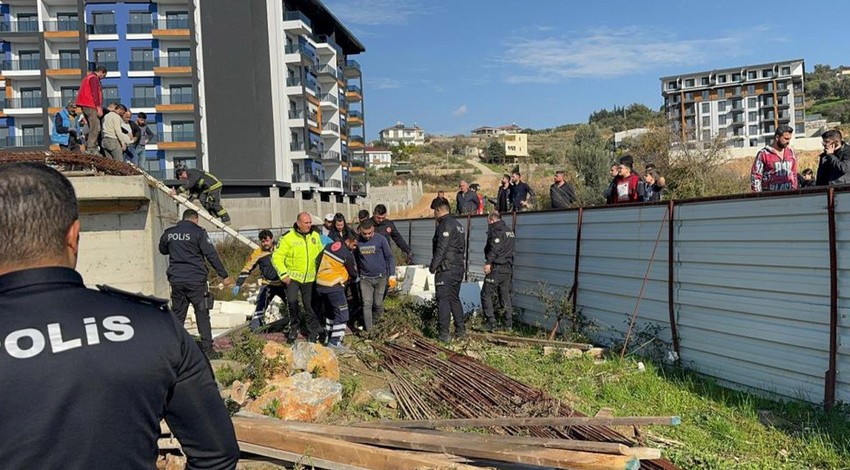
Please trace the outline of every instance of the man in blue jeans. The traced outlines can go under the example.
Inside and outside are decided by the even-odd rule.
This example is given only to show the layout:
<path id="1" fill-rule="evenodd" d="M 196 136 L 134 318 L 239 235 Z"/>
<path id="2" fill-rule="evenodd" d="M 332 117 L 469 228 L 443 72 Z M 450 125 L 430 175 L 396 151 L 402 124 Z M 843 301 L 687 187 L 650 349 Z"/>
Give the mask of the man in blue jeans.
<path id="1" fill-rule="evenodd" d="M 375 236 L 375 225 L 373 219 L 366 219 L 361 222 L 359 234 L 358 249 L 355 254 L 360 275 L 360 290 L 363 303 L 364 330 L 368 331 L 372 329 L 374 323 L 378 321 L 383 313 L 383 303 L 388 284 L 390 288 L 394 288 L 396 283 L 394 254 L 386 237 L 380 236 Z"/>

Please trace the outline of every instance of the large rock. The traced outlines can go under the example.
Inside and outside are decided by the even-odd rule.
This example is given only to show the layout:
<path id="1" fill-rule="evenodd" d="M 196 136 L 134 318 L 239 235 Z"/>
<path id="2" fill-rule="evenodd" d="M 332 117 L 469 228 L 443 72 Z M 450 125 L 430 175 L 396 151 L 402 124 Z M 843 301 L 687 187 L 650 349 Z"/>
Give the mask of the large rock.
<path id="1" fill-rule="evenodd" d="M 290 370 L 294 361 L 293 351 L 290 347 L 274 341 L 267 341 L 263 349 L 263 355 L 268 359 L 274 360 L 278 358 L 281 362 L 281 366 L 279 369 L 272 371 L 271 381 L 275 381 L 284 379 L 290 375 Z"/>
<path id="2" fill-rule="evenodd" d="M 299 342 L 292 348 L 293 359 L 290 368 L 293 370 L 297 370 L 309 372 L 316 376 L 338 381 L 340 377 L 340 373 L 338 361 L 334 352 L 328 348 L 314 343 L 304 342 Z"/>
<path id="3" fill-rule="evenodd" d="M 329 412 L 342 397 L 342 385 L 327 378 L 313 378 L 309 372 L 302 372 L 280 381 L 270 383 L 266 388 L 264 393 L 248 405 L 247 409 L 252 412 L 266 414 L 272 411 L 278 419 L 312 422 Z"/>

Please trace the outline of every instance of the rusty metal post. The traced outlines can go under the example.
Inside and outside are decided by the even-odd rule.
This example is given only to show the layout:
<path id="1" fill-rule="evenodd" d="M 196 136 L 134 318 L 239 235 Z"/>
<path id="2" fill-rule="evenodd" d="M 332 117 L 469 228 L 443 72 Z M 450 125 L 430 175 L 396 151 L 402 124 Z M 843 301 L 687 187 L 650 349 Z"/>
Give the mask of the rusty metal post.
<path id="1" fill-rule="evenodd" d="M 465 265 L 464 276 L 464 280 L 468 282 L 469 260 L 469 253 L 470 249 L 469 245 L 470 243 L 471 221 L 471 215 L 467 213 L 466 236 L 465 248 L 464 259 Z"/>
<path id="2" fill-rule="evenodd" d="M 838 296 L 838 276 L 836 230 L 834 188 L 830 187 L 827 193 L 828 203 L 829 259 L 830 267 L 830 287 L 829 362 L 829 368 L 826 372 L 824 392 L 824 405 L 827 412 L 832 409 L 835 401 L 836 389 L 837 361 Z"/>
<path id="3" fill-rule="evenodd" d="M 573 289 L 572 302 L 572 307 L 574 314 L 577 308 L 578 286 L 580 263 L 581 240 L 583 217 L 584 210 L 581 206 L 578 210 L 577 219 L 576 241 L 574 267 L 574 277 L 572 291 Z"/>
<path id="4" fill-rule="evenodd" d="M 669 219 L 668 222 L 668 301 L 669 319 L 674 352 L 680 359 L 680 348 L 676 320 L 674 302 L 674 285 L 675 281 L 674 272 L 674 215 L 675 203 L 671 199 L 668 204 Z"/>

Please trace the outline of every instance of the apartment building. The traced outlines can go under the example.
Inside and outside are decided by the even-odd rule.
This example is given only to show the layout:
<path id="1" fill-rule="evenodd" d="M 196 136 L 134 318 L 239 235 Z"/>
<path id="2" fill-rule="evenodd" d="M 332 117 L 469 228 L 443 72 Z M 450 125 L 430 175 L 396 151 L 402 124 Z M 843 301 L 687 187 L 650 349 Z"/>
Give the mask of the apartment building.
<path id="1" fill-rule="evenodd" d="M 506 157 L 528 157 L 528 138 L 527 134 L 521 133 L 511 133 L 503 136 L 505 149 L 505 153 Z"/>
<path id="2" fill-rule="evenodd" d="M 418 146 L 425 145 L 425 131 L 415 124 L 411 127 L 405 126 L 402 122 L 398 121 L 394 126 L 380 130 L 380 140 L 387 145 L 398 145 L 402 144 L 407 145 Z"/>
<path id="3" fill-rule="evenodd" d="M 349 165 L 365 161 L 365 129 L 361 70 L 359 64 L 348 57 L 366 51 L 360 42 L 317 0 L 137 0 L 115 1 L 83 0 L 0 0 L 0 71 L 7 88 L 0 118 L 0 147 L 27 149 L 48 148 L 52 115 L 74 98 L 82 76 L 97 65 L 105 65 L 109 73 L 103 83 L 105 101 L 120 101 L 135 112 L 144 111 L 157 140 L 147 147 L 142 165 L 157 176 L 170 177 L 176 164 L 207 169 L 222 178 L 231 194 L 267 194 L 271 191 L 334 195 L 357 195 L 365 185 L 350 176 Z"/>
<path id="4" fill-rule="evenodd" d="M 662 92 L 666 113 L 673 129 L 681 138 L 683 142 L 707 142 L 719 137 L 725 140 L 729 147 L 756 147 L 770 142 L 777 127 L 781 125 L 789 125 L 801 136 L 805 131 L 804 60 L 794 60 L 716 70 L 661 78 Z"/>

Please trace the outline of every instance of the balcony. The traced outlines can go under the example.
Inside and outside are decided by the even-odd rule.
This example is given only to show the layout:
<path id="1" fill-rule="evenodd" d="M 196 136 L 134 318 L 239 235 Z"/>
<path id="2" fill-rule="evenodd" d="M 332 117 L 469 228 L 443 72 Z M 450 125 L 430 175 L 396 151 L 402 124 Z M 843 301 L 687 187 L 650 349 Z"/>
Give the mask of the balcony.
<path id="1" fill-rule="evenodd" d="M 80 67 L 80 57 L 70 58 L 50 59 L 46 61 L 47 63 L 46 75 L 49 77 L 76 78 L 81 78 L 82 74 L 82 71 Z"/>
<path id="2" fill-rule="evenodd" d="M 336 109 L 338 101 L 335 95 L 331 93 L 326 93 L 319 96 L 319 100 L 322 107 L 326 107 Z"/>
<path id="3" fill-rule="evenodd" d="M 44 36 L 46 40 L 50 40 L 56 42 L 78 42 L 80 34 L 79 29 L 79 22 L 76 20 L 54 20 L 43 22 L 44 30 Z"/>
<path id="4" fill-rule="evenodd" d="M 314 35 L 313 38 L 314 42 L 316 42 L 318 46 L 326 51 L 331 52 L 336 52 L 337 55 L 342 56 L 343 52 L 342 48 L 337 44 L 336 44 L 332 38 L 326 35 Z M 338 76 L 342 76 L 341 74 Z"/>
<path id="5" fill-rule="evenodd" d="M 86 30 L 89 35 L 118 35 L 117 24 L 111 23 L 104 24 L 86 25 Z"/>
<path id="6" fill-rule="evenodd" d="M 154 68 L 157 64 L 156 60 L 151 59 L 149 60 L 131 60 L 129 64 L 129 72 L 153 72 Z"/>
<path id="7" fill-rule="evenodd" d="M 191 35 L 190 30 L 190 23 L 188 18 L 184 19 L 180 18 L 165 18 L 157 21 L 153 23 L 151 33 L 154 38 L 161 39 L 180 39 L 189 40 Z"/>
<path id="8" fill-rule="evenodd" d="M 316 175 L 311 173 L 302 174 L 297 173 L 292 175 L 292 183 L 298 183 L 317 184 L 317 185 L 321 183 L 321 179 Z"/>
<path id="9" fill-rule="evenodd" d="M 104 66 L 108 72 L 120 72 L 119 65 L 118 61 L 105 61 L 101 62 L 97 61 L 87 63 L 89 66 L 89 70 L 94 70 L 98 66 Z"/>
<path id="10" fill-rule="evenodd" d="M 789 107 L 790 105 L 790 101 L 786 98 L 788 97 L 784 97 L 784 99 L 782 98 L 779 99 L 777 103 L 777 107 L 783 108 L 785 107 Z"/>
<path id="11" fill-rule="evenodd" d="M 0 61 L 0 74 L 6 78 L 25 77 L 39 76 L 41 73 L 41 61 L 40 57 L 35 59 L 11 60 L 4 60 Z"/>
<path id="12" fill-rule="evenodd" d="M 349 85 L 346 90 L 346 98 L 348 102 L 357 102 L 362 100 L 362 91 L 359 86 L 353 85 Z"/>
<path id="13" fill-rule="evenodd" d="M 354 149 L 362 149 L 364 146 L 364 137 L 360 136 L 350 136 L 349 139 L 349 148 Z"/>
<path id="14" fill-rule="evenodd" d="M 325 161 L 340 161 L 340 157 L 341 157 L 340 153 L 333 150 L 326 150 L 328 151 L 324 151 L 321 155 L 321 159 Z"/>
<path id="15" fill-rule="evenodd" d="M 153 109 L 158 103 L 157 97 L 132 97 L 131 100 L 131 109 L 142 108 L 149 108 Z"/>
<path id="16" fill-rule="evenodd" d="M 158 149 L 164 150 L 193 149 L 197 148 L 195 140 L 196 136 L 194 132 L 179 131 L 177 132 L 168 132 L 160 134 Z"/>
<path id="17" fill-rule="evenodd" d="M 15 148 L 36 147 L 40 147 L 45 145 L 44 137 L 41 133 L 37 135 L 25 136 L 8 136 L 4 138 L 0 138 L 0 148 Z"/>
<path id="18" fill-rule="evenodd" d="M 305 152 L 306 150 L 305 143 L 303 142 L 291 142 L 290 145 L 290 151 L 295 152 Z"/>
<path id="19" fill-rule="evenodd" d="M 193 94 L 177 94 L 175 95 L 163 95 L 159 97 L 155 106 L 156 113 L 191 113 L 195 110 Z"/>
<path id="20" fill-rule="evenodd" d="M 325 179 L 323 186 L 327 188 L 342 189 L 342 181 L 337 179 L 327 179 L 326 181 Z"/>
<path id="21" fill-rule="evenodd" d="M 335 81 L 337 77 L 337 71 L 335 67 L 328 65 L 323 66 L 319 67 L 316 73 L 321 78 L 330 78 Z"/>
<path id="22" fill-rule="evenodd" d="M 126 23 L 127 34 L 151 34 L 154 29 L 154 21 L 145 21 L 147 22 L 135 23 Z"/>
<path id="23" fill-rule="evenodd" d="M 189 57 L 161 57 L 157 58 L 153 68 L 154 75 L 159 76 L 191 76 L 192 72 L 192 59 Z"/>
<path id="24" fill-rule="evenodd" d="M 336 124 L 332 122 L 325 122 L 322 127 L 323 131 L 326 130 L 333 131 L 331 132 L 339 133 L 339 126 Z"/>
<path id="25" fill-rule="evenodd" d="M 287 63 L 297 63 L 299 62 L 305 65 L 312 65 L 315 63 L 316 57 L 315 51 L 311 49 L 305 44 L 289 44 L 284 47 L 284 55 L 285 53 L 284 62 Z"/>
<path id="26" fill-rule="evenodd" d="M 303 13 L 297 10 L 284 11 L 284 22 L 283 27 L 285 31 L 297 34 L 312 34 L 312 24 L 310 19 Z"/>
<path id="27" fill-rule="evenodd" d="M 23 98 L 7 98 L 3 100 L 0 100 L 4 113 L 11 116 L 26 115 L 39 115 L 43 114 L 43 101 L 42 97 L 25 97 Z"/>
<path id="28" fill-rule="evenodd" d="M 344 76 L 347 78 L 356 78 L 361 76 L 361 69 L 360 65 L 357 61 L 353 60 L 346 60 L 343 70 L 344 70 Z"/>
<path id="29" fill-rule="evenodd" d="M 30 19 L 0 22 L 0 33 L 39 33 L 39 25 L 37 17 L 34 17 Z"/>
<path id="30" fill-rule="evenodd" d="M 351 110 L 348 115 L 347 122 L 351 127 L 357 127 L 363 125 L 363 115 L 361 111 Z"/>

